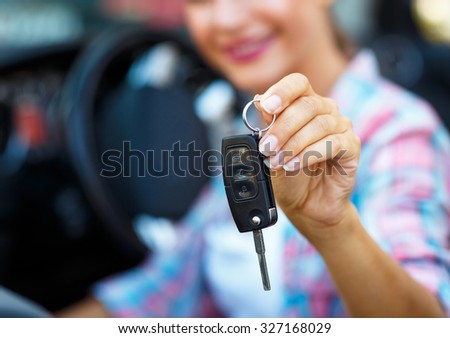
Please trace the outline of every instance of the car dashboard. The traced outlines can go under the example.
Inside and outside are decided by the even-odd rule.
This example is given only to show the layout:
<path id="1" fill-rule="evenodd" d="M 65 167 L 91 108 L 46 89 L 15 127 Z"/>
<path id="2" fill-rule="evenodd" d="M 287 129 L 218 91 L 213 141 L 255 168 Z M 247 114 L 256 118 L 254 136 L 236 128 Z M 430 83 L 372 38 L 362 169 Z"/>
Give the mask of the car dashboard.
<path id="1" fill-rule="evenodd" d="M 57 310 L 83 297 L 89 290 L 90 285 L 103 277 L 134 265 L 140 260 L 123 254 L 105 230 L 105 224 L 94 211 L 75 173 L 64 147 L 64 138 L 56 108 L 69 70 L 86 42 L 81 42 L 56 47 L 18 52 L 2 57 L 0 63 L 0 114 L 4 126 L 5 149 L 0 158 L 0 284 L 42 305 L 51 311 Z"/>

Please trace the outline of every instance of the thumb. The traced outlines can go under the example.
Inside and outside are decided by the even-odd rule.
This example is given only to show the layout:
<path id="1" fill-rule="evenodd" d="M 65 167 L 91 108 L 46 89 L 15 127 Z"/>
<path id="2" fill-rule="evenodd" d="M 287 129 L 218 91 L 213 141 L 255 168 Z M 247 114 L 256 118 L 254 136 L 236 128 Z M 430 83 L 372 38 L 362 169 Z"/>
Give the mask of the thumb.
<path id="1" fill-rule="evenodd" d="M 257 94 L 254 96 L 254 100 L 259 100 L 254 103 L 254 104 L 256 108 L 259 112 L 260 114 L 263 118 L 266 124 L 269 125 L 271 122 L 273 118 L 273 115 L 270 115 L 266 113 L 260 104 L 261 95 Z"/>

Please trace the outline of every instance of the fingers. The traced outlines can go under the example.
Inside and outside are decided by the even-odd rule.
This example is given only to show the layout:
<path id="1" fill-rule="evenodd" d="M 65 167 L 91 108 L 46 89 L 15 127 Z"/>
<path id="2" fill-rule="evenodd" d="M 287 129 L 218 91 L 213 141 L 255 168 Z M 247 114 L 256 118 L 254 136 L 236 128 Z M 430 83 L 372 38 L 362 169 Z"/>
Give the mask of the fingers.
<path id="1" fill-rule="evenodd" d="M 277 83 L 272 86 L 262 95 L 258 96 L 260 102 L 256 105 L 259 110 L 268 114 L 279 114 L 294 101 L 301 96 L 306 96 L 315 95 L 315 94 L 306 76 L 298 73 L 293 73 L 285 77 Z"/>
<path id="2" fill-rule="evenodd" d="M 267 156 L 274 155 L 281 150 L 290 138 L 296 138 L 298 142 L 308 142 L 305 146 L 316 141 L 318 137 L 322 138 L 329 133 L 343 131 L 343 125 L 348 125 L 343 121 L 338 120 L 341 115 L 338 112 L 336 104 L 332 100 L 316 96 L 309 96 L 300 98 L 295 101 L 280 114 L 272 127 L 260 141 L 260 151 Z M 310 136 L 315 137 L 309 141 Z"/>
<path id="3" fill-rule="evenodd" d="M 337 156 L 343 157 L 343 151 L 353 156 L 359 156 L 359 141 L 353 132 L 351 120 L 340 114 L 338 106 L 333 100 L 319 96 L 313 90 L 307 78 L 300 74 L 290 74 L 271 87 L 262 95 L 255 97 L 260 100 L 256 106 L 268 123 L 273 119 L 272 115 L 276 114 L 277 118 L 274 124 L 259 143 L 259 151 L 269 158 L 264 162 L 272 169 L 278 169 L 283 168 L 288 171 L 293 171 L 331 159 Z M 315 159 L 310 156 L 315 155 Z"/>
<path id="4" fill-rule="evenodd" d="M 331 115 L 317 115 L 303 127 L 293 135 L 289 137 L 282 147 L 278 151 L 271 153 L 275 155 L 270 158 L 270 167 L 276 169 L 288 162 L 296 155 L 302 152 L 305 148 L 331 135 L 345 133 L 351 126 L 351 122 L 346 117 Z"/>
<path id="5" fill-rule="evenodd" d="M 328 160 L 335 159 L 340 162 L 339 168 L 344 170 L 348 169 L 352 170 L 356 168 L 359 157 L 359 140 L 355 134 L 350 130 L 348 130 L 343 133 L 330 135 L 306 147 L 300 152 L 284 164 L 283 167 L 286 171 L 295 171 L 306 168 L 310 168 Z M 341 174 L 349 174 L 349 172 L 341 172 Z"/>

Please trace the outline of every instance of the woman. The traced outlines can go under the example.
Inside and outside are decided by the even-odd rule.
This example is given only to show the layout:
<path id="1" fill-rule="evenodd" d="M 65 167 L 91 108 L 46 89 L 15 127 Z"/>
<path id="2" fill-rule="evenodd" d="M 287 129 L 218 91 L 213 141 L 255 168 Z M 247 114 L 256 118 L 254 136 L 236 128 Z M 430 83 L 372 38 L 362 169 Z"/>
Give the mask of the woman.
<path id="1" fill-rule="evenodd" d="M 337 42 L 329 15 L 331 0 L 186 0 L 187 26 L 199 50 L 210 64 L 221 72 L 239 89 L 258 94 L 258 109 L 268 123 L 276 113 L 276 122 L 260 141 L 260 151 L 269 156 L 266 164 L 272 169 L 273 183 L 277 203 L 287 217 L 265 232 L 269 238 L 267 253 L 276 257 L 268 262 L 273 286 L 272 293 L 262 294 L 255 258 L 247 263 L 247 250 L 241 247 L 229 214 L 220 182 L 209 187 L 180 227 L 179 241 L 175 249 L 155 255 L 140 267 L 99 284 L 94 291 L 94 297 L 73 307 L 60 315 L 175 316 L 271 316 L 439 317 L 447 315 L 450 307 L 450 294 L 448 240 L 450 225 L 449 199 L 450 177 L 447 172 L 450 161 L 450 143 L 446 133 L 428 106 L 417 98 L 380 78 L 371 52 L 362 52 L 349 61 Z M 245 246 L 254 255 L 251 240 Z"/>

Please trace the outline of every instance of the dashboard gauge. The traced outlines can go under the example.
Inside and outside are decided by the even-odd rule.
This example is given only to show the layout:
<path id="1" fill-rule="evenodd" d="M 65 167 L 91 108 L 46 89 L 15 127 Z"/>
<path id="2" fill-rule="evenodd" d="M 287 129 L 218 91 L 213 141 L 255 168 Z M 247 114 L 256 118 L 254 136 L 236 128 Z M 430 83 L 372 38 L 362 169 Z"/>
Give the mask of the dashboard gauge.
<path id="1" fill-rule="evenodd" d="M 48 130 L 45 119 L 43 107 L 36 100 L 24 100 L 16 105 L 14 113 L 14 123 L 19 140 L 30 148 L 37 148 L 43 146 L 48 140 Z"/>
<path id="2" fill-rule="evenodd" d="M 30 71 L 26 68 L 20 69 L 13 68 L 8 72 L 1 73 L 0 92 L 0 152 L 3 148 L 3 153 L 0 157 L 0 174 L 5 175 L 11 175 L 19 170 L 28 160 L 34 163 L 46 160 L 52 156 L 59 145 L 54 136 L 56 135 L 51 106 L 61 89 L 64 77 L 63 70 L 49 68 Z"/>

